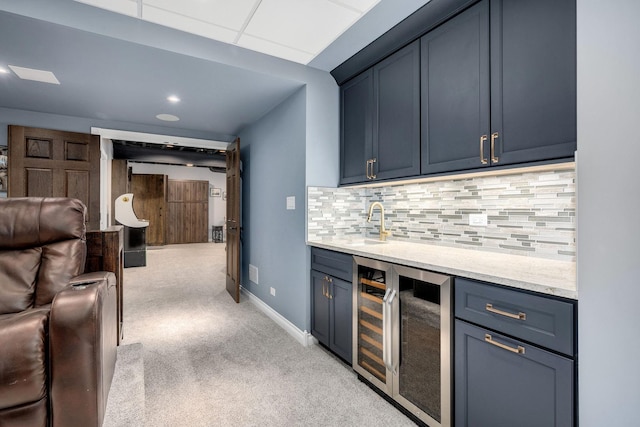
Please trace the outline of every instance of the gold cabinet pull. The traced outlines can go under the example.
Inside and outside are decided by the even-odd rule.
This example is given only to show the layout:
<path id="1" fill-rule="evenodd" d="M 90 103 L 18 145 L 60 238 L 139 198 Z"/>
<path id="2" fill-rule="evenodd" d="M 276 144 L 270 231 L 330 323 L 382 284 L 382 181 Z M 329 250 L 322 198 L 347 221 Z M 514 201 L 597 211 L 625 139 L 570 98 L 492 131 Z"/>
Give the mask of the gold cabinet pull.
<path id="1" fill-rule="evenodd" d="M 373 158 L 372 160 L 371 158 L 371 179 L 376 179 L 375 171 L 374 166 L 374 165 L 377 161 L 377 158 Z"/>
<path id="2" fill-rule="evenodd" d="M 366 162 L 366 177 L 367 179 L 371 179 L 370 169 L 371 163 L 371 159 L 368 159 Z"/>
<path id="3" fill-rule="evenodd" d="M 322 286 L 322 293 L 324 297 L 327 297 L 326 285 L 327 281 L 327 276 L 325 276 L 324 279 Z"/>
<path id="4" fill-rule="evenodd" d="M 496 164 L 499 160 L 499 158 L 495 156 L 495 141 L 499 136 L 499 132 L 495 132 L 491 134 L 491 144 L 490 148 L 491 154 L 491 162 Z"/>
<path id="5" fill-rule="evenodd" d="M 482 135 L 480 138 L 480 160 L 482 164 L 488 164 L 488 160 L 484 157 L 484 142 L 486 142 L 488 138 L 487 135 Z"/>
<path id="6" fill-rule="evenodd" d="M 490 312 L 503 316 L 514 319 L 519 320 L 526 320 L 526 313 L 520 312 L 516 314 L 507 312 L 505 311 L 494 308 L 492 304 L 490 303 L 486 303 L 486 305 L 485 309 Z"/>
<path id="7" fill-rule="evenodd" d="M 517 346 L 517 348 L 513 348 L 507 345 L 498 342 L 493 340 L 492 336 L 489 334 L 485 334 L 485 341 L 502 349 L 518 354 L 525 354 L 525 348 L 521 346 Z"/>

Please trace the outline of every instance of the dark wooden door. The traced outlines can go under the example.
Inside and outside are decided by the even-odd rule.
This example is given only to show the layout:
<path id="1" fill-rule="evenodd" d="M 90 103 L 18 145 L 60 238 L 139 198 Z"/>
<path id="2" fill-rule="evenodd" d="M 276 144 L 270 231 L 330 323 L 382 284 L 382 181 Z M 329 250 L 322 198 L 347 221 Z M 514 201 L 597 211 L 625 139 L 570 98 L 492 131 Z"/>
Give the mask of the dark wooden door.
<path id="1" fill-rule="evenodd" d="M 131 176 L 130 189 L 134 196 L 133 201 L 133 210 L 138 218 L 148 220 L 149 224 L 146 231 L 146 245 L 155 246 L 163 245 L 167 242 L 165 236 L 166 232 L 167 190 L 167 176 L 158 174 L 134 174 Z"/>
<path id="2" fill-rule="evenodd" d="M 529 344 L 524 343 L 459 320 L 455 320 L 455 388 L 455 425 L 460 427 L 509 426 L 529 427 L 552 426 L 560 427 L 573 426 L 573 400 L 574 368 L 572 360 Z M 508 348 L 499 347 L 491 342 L 503 345 Z M 523 349 L 519 354 L 518 345 Z"/>
<path id="3" fill-rule="evenodd" d="M 490 89 L 489 62 L 489 1 L 485 0 L 469 9 L 422 37 L 421 42 L 421 148 L 421 174 L 476 168 L 489 165 L 489 93 Z"/>
<path id="4" fill-rule="evenodd" d="M 574 156 L 576 145 L 576 0 L 491 0 L 491 131 L 495 147 L 494 164 L 507 164 Z"/>
<path id="5" fill-rule="evenodd" d="M 78 199 L 84 203 L 87 208 L 87 230 L 100 229 L 100 146 L 99 137 L 95 135 L 9 125 L 9 168 L 8 197 L 69 197 Z"/>
<path id="6" fill-rule="evenodd" d="M 341 113 L 340 166 L 341 170 L 340 183 L 345 184 L 367 181 L 367 160 L 372 158 L 373 106 L 373 70 L 369 69 L 341 86 L 340 92 L 341 96 L 341 104 L 340 109 Z"/>
<path id="7" fill-rule="evenodd" d="M 226 154 L 226 180 L 227 202 L 226 210 L 227 216 L 226 221 L 227 233 L 226 248 L 227 262 L 226 289 L 235 301 L 239 304 L 240 298 L 240 255 L 241 215 L 240 208 L 241 186 L 240 155 L 240 140 L 238 137 L 228 148 Z"/>
<path id="8" fill-rule="evenodd" d="M 373 67 L 374 97 L 373 134 L 373 170 L 371 174 L 377 179 L 384 179 L 414 176 L 420 174 L 420 56 L 419 41 L 415 41 Z"/>
<path id="9" fill-rule="evenodd" d="M 181 180 L 169 180 L 168 185 L 168 208 L 167 231 L 167 244 L 198 243 L 208 242 L 209 181 Z"/>
<path id="10" fill-rule="evenodd" d="M 330 322 L 329 317 L 330 313 L 328 296 L 329 288 L 328 276 L 318 271 L 311 270 L 311 303 L 312 335 L 321 343 L 329 347 L 330 345 Z"/>
<path id="11" fill-rule="evenodd" d="M 130 192 L 129 171 L 127 160 L 121 159 L 113 159 L 111 167 L 111 200 L 110 225 L 116 225 L 115 214 L 115 201 L 119 196 Z"/>

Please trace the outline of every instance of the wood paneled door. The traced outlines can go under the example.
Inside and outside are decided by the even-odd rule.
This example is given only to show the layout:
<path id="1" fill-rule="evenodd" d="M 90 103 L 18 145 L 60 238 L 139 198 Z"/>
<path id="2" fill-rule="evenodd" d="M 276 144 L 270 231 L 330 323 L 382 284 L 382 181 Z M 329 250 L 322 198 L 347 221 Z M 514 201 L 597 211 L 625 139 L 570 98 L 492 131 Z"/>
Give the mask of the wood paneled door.
<path id="1" fill-rule="evenodd" d="M 240 251 L 241 215 L 240 206 L 241 184 L 240 157 L 240 140 L 238 137 L 233 144 L 229 145 L 226 152 L 226 180 L 227 202 L 226 212 L 227 212 L 226 224 L 227 228 L 227 243 L 226 247 L 227 261 L 226 288 L 229 293 L 236 302 L 239 303 L 240 295 Z"/>
<path id="2" fill-rule="evenodd" d="M 208 242 L 209 181 L 185 180 L 169 180 L 168 191 L 168 203 L 167 244 L 198 243 Z"/>
<path id="3" fill-rule="evenodd" d="M 87 134 L 9 125 L 9 168 L 8 197 L 69 197 L 81 200 L 87 208 L 87 226 L 88 230 L 100 228 L 100 147 L 99 136 Z"/>
<path id="4" fill-rule="evenodd" d="M 148 220 L 149 224 L 146 231 L 146 244 L 152 246 L 165 245 L 167 200 L 167 176 L 158 174 L 134 174 L 131 176 L 130 189 L 134 196 L 133 201 L 133 210 L 138 218 Z"/>

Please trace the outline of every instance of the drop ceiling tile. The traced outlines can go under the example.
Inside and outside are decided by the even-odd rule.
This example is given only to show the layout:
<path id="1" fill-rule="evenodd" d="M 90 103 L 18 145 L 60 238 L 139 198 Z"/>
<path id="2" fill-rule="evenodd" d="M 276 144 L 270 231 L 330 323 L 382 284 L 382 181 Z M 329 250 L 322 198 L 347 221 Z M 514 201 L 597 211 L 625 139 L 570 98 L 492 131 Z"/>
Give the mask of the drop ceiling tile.
<path id="1" fill-rule="evenodd" d="M 359 13 L 325 0 L 263 0 L 253 16 L 244 33 L 252 36 L 303 51 L 317 54 L 334 40 L 361 16 Z"/>
<path id="2" fill-rule="evenodd" d="M 238 41 L 238 45 L 245 48 L 261 52 L 270 55 L 296 62 L 303 64 L 306 64 L 313 59 L 314 55 L 310 53 L 294 49 L 257 38 L 249 35 L 243 34 Z"/>
<path id="3" fill-rule="evenodd" d="M 143 7 L 143 19 L 151 22 L 194 34 L 228 43 L 232 43 L 237 36 L 237 32 L 219 26 L 183 16 L 150 6 Z"/>
<path id="4" fill-rule="evenodd" d="M 343 5 L 352 8 L 361 12 L 366 12 L 381 1 L 379 0 L 328 0 L 334 3 Z"/>
<path id="5" fill-rule="evenodd" d="M 166 10 L 202 21 L 204 21 L 238 31 L 243 27 L 246 20 L 249 16 L 255 6 L 260 1 L 256 0 L 209 0 L 205 1 L 201 0 L 143 0 L 143 10 L 147 5 Z"/>
<path id="6" fill-rule="evenodd" d="M 75 0 L 78 2 L 87 4 L 93 6 L 134 17 L 138 17 L 138 5 L 136 0 Z"/>

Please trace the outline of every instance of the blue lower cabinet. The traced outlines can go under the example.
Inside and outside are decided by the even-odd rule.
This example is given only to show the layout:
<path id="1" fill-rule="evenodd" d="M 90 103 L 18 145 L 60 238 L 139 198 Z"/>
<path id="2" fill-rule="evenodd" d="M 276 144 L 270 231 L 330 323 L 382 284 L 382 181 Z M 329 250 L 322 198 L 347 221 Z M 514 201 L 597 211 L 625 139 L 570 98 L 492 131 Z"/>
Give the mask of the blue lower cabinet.
<path id="1" fill-rule="evenodd" d="M 574 427 L 574 360 L 481 327 L 456 319 L 455 324 L 454 392 L 455 398 L 455 427 Z"/>
<path id="2" fill-rule="evenodd" d="M 353 320 L 352 313 L 352 283 L 311 269 L 312 307 L 311 319 L 312 335 L 321 343 L 350 364 L 352 363 L 352 338 Z"/>

